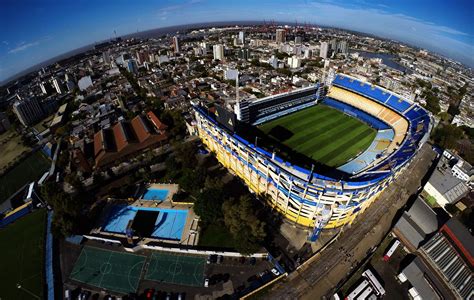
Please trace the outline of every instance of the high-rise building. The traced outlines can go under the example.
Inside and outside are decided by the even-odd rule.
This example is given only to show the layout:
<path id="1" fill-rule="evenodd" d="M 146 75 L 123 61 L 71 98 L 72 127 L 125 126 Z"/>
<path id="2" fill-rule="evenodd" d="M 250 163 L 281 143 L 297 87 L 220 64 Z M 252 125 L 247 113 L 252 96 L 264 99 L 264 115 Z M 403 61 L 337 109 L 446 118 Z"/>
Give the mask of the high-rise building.
<path id="1" fill-rule="evenodd" d="M 148 60 L 150 63 L 154 63 L 155 61 L 155 55 L 153 54 L 149 54 L 149 56 Z"/>
<path id="2" fill-rule="evenodd" d="M 50 83 L 48 82 L 41 82 L 39 85 L 41 90 L 44 95 L 49 95 L 53 92 L 53 88 L 52 88 Z"/>
<path id="3" fill-rule="evenodd" d="M 134 73 L 134 74 L 138 73 L 138 69 L 137 62 L 133 59 L 129 59 L 126 64 L 127 65 L 127 69 L 130 73 Z"/>
<path id="4" fill-rule="evenodd" d="M 278 68 L 278 63 L 279 63 L 277 58 L 276 58 L 273 54 L 269 60 L 268 59 L 268 64 L 269 64 L 274 68 L 276 68 L 274 69 Z"/>
<path id="5" fill-rule="evenodd" d="M 326 86 L 330 86 L 334 80 L 336 75 L 336 73 L 334 69 L 330 67 L 327 73 L 324 81 L 326 85 Z"/>
<path id="6" fill-rule="evenodd" d="M 67 80 L 69 81 L 66 81 L 66 87 L 68 91 L 68 92 L 72 92 L 75 87 L 76 87 L 75 83 L 71 80 Z"/>
<path id="7" fill-rule="evenodd" d="M 143 65 L 149 58 L 149 56 L 148 51 L 141 50 L 136 52 L 136 58 L 139 65 Z"/>
<path id="8" fill-rule="evenodd" d="M 179 45 L 179 41 L 177 36 L 174 36 L 173 39 L 173 45 L 174 53 L 178 53 L 180 52 Z"/>
<path id="9" fill-rule="evenodd" d="M 43 118 L 44 114 L 39 102 L 39 100 L 35 97 L 30 97 L 32 98 L 16 101 L 13 105 L 13 110 L 19 120 L 24 126 L 28 126 L 35 123 Z"/>
<path id="10" fill-rule="evenodd" d="M 245 33 L 242 31 L 240 31 L 239 34 L 239 42 L 241 45 L 245 45 Z"/>
<path id="11" fill-rule="evenodd" d="M 57 78 L 53 78 L 52 81 L 53 85 L 55 89 L 58 94 L 61 94 L 65 92 L 65 90 L 61 81 Z"/>
<path id="12" fill-rule="evenodd" d="M 276 32 L 276 42 L 279 43 L 284 43 L 286 40 L 286 31 L 283 29 L 277 29 Z"/>
<path id="13" fill-rule="evenodd" d="M 332 39 L 329 43 L 330 49 L 328 50 L 335 51 L 337 50 L 337 43 L 336 39 Z"/>
<path id="14" fill-rule="evenodd" d="M 222 44 L 218 44 L 213 46 L 213 52 L 214 60 L 223 60 L 224 58 L 224 46 Z"/>
<path id="15" fill-rule="evenodd" d="M 337 46 L 338 49 L 337 50 L 338 53 L 347 54 L 348 54 L 348 48 L 347 41 L 340 41 Z"/>
<path id="16" fill-rule="evenodd" d="M 295 57 L 297 56 L 291 56 L 293 57 L 288 57 L 288 64 L 291 69 L 292 67 L 292 69 L 301 67 L 301 58 Z"/>
<path id="17" fill-rule="evenodd" d="M 300 36 L 295 36 L 295 44 L 297 44 L 297 45 L 302 43 L 302 37 Z"/>
<path id="18" fill-rule="evenodd" d="M 110 57 L 110 53 L 108 49 L 107 51 L 103 52 L 103 60 L 105 64 L 110 64 L 111 60 Z"/>
<path id="19" fill-rule="evenodd" d="M 251 55 L 250 49 L 245 48 L 238 50 L 238 58 L 243 59 L 250 59 Z"/>
<path id="20" fill-rule="evenodd" d="M 320 47 L 320 52 L 319 56 L 322 58 L 326 59 L 328 54 L 328 43 L 326 42 L 321 42 Z"/>

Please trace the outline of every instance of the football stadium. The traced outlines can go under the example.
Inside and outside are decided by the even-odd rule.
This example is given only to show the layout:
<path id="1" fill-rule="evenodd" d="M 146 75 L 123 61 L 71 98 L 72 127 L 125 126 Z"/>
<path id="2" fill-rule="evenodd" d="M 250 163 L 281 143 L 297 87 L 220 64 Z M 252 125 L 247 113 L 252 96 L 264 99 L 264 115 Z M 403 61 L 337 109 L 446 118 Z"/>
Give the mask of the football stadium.
<path id="1" fill-rule="evenodd" d="M 291 222 L 313 229 L 311 239 L 315 241 L 323 228 L 335 228 L 351 222 L 373 202 L 383 190 L 406 167 L 429 136 L 432 125 L 430 114 L 417 104 L 383 88 L 343 74 L 337 74 L 330 86 L 325 87 L 317 85 L 259 99 L 244 99 L 236 102 L 233 112 L 217 105 L 211 109 L 195 103 L 194 107 L 199 135 L 202 141 L 228 170 L 245 181 L 250 190 L 264 197 L 269 204 Z"/>

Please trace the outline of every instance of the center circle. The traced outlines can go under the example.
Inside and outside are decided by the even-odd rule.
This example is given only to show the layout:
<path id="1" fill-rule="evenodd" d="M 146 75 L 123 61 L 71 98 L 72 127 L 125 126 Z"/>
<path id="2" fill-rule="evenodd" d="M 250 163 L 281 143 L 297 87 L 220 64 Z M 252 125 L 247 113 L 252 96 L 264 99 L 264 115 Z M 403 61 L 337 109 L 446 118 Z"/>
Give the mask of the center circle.
<path id="1" fill-rule="evenodd" d="M 169 267 L 169 272 L 172 274 L 177 274 L 181 273 L 182 269 L 182 265 L 179 263 L 172 263 Z"/>
<path id="2" fill-rule="evenodd" d="M 100 268 L 100 272 L 104 274 L 107 274 L 111 272 L 112 266 L 110 263 L 105 263 L 103 264 L 102 264 Z"/>

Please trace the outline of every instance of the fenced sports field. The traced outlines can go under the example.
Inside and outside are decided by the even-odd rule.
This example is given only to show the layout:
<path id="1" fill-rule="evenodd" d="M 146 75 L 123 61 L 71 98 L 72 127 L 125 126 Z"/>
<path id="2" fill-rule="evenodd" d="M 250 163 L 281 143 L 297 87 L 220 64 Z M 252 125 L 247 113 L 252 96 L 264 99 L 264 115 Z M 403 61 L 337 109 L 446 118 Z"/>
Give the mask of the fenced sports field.
<path id="1" fill-rule="evenodd" d="M 174 253 L 154 252 L 149 257 L 133 254 L 102 249 L 94 247 L 86 246 L 81 252 L 76 262 L 70 275 L 70 279 L 93 286 L 115 292 L 127 294 L 136 292 L 143 273 L 146 280 L 191 286 L 202 286 L 204 283 L 204 271 L 206 262 L 205 258 L 201 257 L 180 255 Z"/>
<path id="2" fill-rule="evenodd" d="M 204 282 L 204 278 L 205 258 L 199 257 L 184 256 L 180 255 L 164 253 L 153 253 L 150 258 L 150 259 L 144 279 L 175 284 L 194 286 L 203 286 Z"/>
<path id="3" fill-rule="evenodd" d="M 145 256 L 105 250 L 93 247 L 84 247 L 69 277 L 76 281 L 112 291 L 122 293 L 126 293 L 136 292 L 139 283 L 142 270 L 146 260 Z"/>

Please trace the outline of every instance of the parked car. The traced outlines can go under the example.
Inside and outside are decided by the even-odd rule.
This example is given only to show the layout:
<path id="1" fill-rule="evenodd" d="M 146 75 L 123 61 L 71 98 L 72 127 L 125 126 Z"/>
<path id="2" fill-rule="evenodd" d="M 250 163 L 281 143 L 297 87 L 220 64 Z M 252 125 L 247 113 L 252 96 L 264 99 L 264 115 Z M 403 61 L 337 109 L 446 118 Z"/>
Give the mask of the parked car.
<path id="1" fill-rule="evenodd" d="M 209 255 L 207 260 L 207 264 L 216 263 L 218 258 L 218 256 L 214 254 L 210 254 L 212 255 Z"/>
<path id="2" fill-rule="evenodd" d="M 204 283 L 204 287 L 209 287 L 209 278 L 205 278 Z"/>
<path id="3" fill-rule="evenodd" d="M 244 264 L 246 260 L 246 258 L 242 256 L 242 258 L 241 256 L 239 260 L 241 264 Z"/>
<path id="4" fill-rule="evenodd" d="M 146 299 L 147 299 L 151 300 L 154 294 L 154 289 L 148 289 L 146 292 Z"/>
<path id="5" fill-rule="evenodd" d="M 251 265 L 255 265 L 256 263 L 256 258 L 255 257 L 251 257 L 249 262 Z"/>

